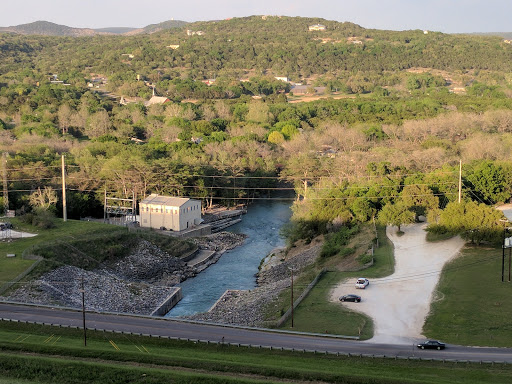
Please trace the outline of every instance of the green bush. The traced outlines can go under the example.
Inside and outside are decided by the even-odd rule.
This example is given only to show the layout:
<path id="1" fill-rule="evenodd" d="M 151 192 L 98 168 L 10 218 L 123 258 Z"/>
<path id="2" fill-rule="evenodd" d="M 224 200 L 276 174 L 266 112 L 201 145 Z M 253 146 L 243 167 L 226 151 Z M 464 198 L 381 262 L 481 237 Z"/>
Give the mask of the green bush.
<path id="1" fill-rule="evenodd" d="M 55 218 L 54 214 L 50 211 L 42 208 L 39 208 L 27 213 L 20 217 L 20 219 L 23 223 L 28 224 L 44 229 L 49 229 L 55 227 L 54 218 Z"/>
<path id="2" fill-rule="evenodd" d="M 372 261 L 373 259 L 373 255 L 370 253 L 366 253 L 361 255 L 356 259 L 363 265 L 364 265 Z"/>
<path id="3" fill-rule="evenodd" d="M 317 236 L 326 232 L 326 222 L 318 220 L 308 220 L 301 219 L 293 221 L 286 224 L 282 227 L 280 232 L 282 236 L 286 238 L 289 246 L 293 244 L 297 241 L 302 239 L 306 241 L 306 243 L 310 243 L 313 238 Z"/>
<path id="4" fill-rule="evenodd" d="M 359 227 L 357 225 L 352 227 L 344 226 L 342 227 L 336 232 L 331 233 L 327 235 L 321 251 L 320 253 L 320 257 L 330 257 L 335 255 L 339 255 L 343 257 L 347 256 L 355 251 L 351 248 L 346 248 L 345 246 L 348 242 L 351 237 L 359 231 Z"/>

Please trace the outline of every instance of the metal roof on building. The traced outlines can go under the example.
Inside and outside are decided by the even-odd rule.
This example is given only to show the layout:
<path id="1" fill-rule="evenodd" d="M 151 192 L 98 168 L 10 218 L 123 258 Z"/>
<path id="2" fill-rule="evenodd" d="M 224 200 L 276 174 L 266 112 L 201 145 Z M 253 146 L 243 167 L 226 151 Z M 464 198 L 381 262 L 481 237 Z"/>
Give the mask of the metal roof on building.
<path id="1" fill-rule="evenodd" d="M 184 205 L 187 201 L 195 201 L 200 202 L 197 200 L 193 200 L 189 198 L 172 197 L 168 196 L 163 196 L 155 194 L 151 194 L 151 195 L 142 200 L 140 204 L 146 204 L 159 205 L 177 207 Z"/>

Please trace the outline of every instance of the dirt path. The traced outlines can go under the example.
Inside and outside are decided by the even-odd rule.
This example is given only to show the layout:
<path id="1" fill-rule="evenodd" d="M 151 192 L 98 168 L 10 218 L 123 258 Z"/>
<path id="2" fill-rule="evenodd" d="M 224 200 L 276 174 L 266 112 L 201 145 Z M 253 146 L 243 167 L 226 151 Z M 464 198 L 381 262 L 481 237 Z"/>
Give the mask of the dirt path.
<path id="1" fill-rule="evenodd" d="M 13 230 L 2 230 L 4 231 L 0 231 L 0 239 L 15 239 L 33 237 L 38 235 L 36 234 L 35 234 Z"/>
<path id="2" fill-rule="evenodd" d="M 370 280 L 370 286 L 363 290 L 355 290 L 354 285 L 355 281 L 350 280 L 341 284 L 333 290 L 331 300 L 338 302 L 338 297 L 348 293 L 358 293 L 362 298 L 362 303 L 345 303 L 350 308 L 364 313 L 374 319 L 374 336 L 370 341 L 376 343 L 409 344 L 422 337 L 422 328 L 430 307 L 430 303 L 442 269 L 445 263 L 458 254 L 464 244 L 463 240 L 459 237 L 436 243 L 427 243 L 424 228 L 427 224 L 414 224 L 401 228 L 406 233 L 400 237 L 396 235 L 396 227 L 387 227 L 387 235 L 394 244 L 395 250 L 395 273 L 388 277 Z"/>

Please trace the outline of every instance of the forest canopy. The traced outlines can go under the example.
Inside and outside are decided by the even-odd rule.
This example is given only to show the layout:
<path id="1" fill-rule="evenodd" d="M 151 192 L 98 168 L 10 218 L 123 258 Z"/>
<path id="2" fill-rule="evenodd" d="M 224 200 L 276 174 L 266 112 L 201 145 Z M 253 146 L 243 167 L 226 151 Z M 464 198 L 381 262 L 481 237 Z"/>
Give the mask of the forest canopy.
<path id="1" fill-rule="evenodd" d="M 22 211 L 30 208 L 29 193 L 51 186 L 58 191 L 60 180 L 60 156 L 65 154 L 70 192 L 70 218 L 100 214 L 103 191 L 119 197 L 156 193 L 201 198 L 204 207 L 217 203 L 232 205 L 279 193 L 294 200 L 294 219 L 313 226 L 316 232 L 327 231 L 331 224 L 365 221 L 378 217 L 389 224 L 400 214 L 407 219 L 425 214 L 441 226 L 442 211 L 457 198 L 459 160 L 463 163 L 463 200 L 491 205 L 511 199 L 512 152 L 511 45 L 499 37 L 449 34 L 418 30 L 397 32 L 365 29 L 357 25 L 313 18 L 253 17 L 195 23 L 146 35 L 124 36 L 58 37 L 0 34 L 0 149 L 7 154 L 9 208 Z M 308 25 L 323 23 L 326 31 L 309 31 Z"/>

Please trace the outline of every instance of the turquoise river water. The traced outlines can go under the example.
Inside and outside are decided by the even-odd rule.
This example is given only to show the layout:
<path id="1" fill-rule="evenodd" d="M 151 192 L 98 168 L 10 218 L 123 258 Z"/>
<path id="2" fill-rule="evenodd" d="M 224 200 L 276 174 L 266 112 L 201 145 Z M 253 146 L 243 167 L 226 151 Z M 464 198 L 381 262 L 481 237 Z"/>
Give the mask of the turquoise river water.
<path id="1" fill-rule="evenodd" d="M 248 235 L 243 245 L 224 253 L 218 261 L 196 276 L 181 283 L 183 298 L 166 316 L 171 317 L 184 316 L 207 311 L 222 295 L 227 289 L 236 289 L 245 290 L 254 288 L 256 284 L 255 275 L 261 260 L 275 248 L 284 246 L 284 240 L 279 234 L 280 228 L 291 218 L 290 201 L 276 200 L 261 200 L 249 206 L 248 213 L 244 215 L 241 222 L 227 229 L 229 231 Z"/>

